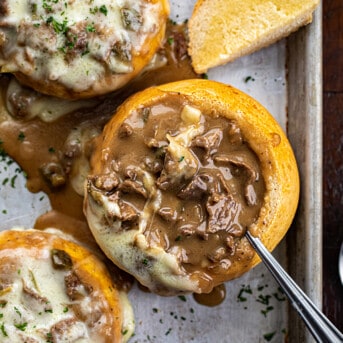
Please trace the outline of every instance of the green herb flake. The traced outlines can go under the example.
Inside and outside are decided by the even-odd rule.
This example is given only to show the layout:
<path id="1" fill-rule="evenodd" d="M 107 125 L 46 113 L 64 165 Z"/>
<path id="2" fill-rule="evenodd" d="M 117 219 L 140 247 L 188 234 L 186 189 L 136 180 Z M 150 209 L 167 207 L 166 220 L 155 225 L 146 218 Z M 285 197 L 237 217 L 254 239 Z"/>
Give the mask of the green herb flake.
<path id="1" fill-rule="evenodd" d="M 154 308 L 152 309 L 153 313 L 157 313 L 158 311 L 158 309 L 156 308 Z"/>
<path id="2" fill-rule="evenodd" d="M 67 308 L 66 306 L 63 310 L 63 313 L 67 313 L 69 310 L 68 306 Z"/>
<path id="3" fill-rule="evenodd" d="M 15 312 L 19 315 L 20 318 L 22 315 L 18 308 L 16 307 L 14 307 Z"/>
<path id="4" fill-rule="evenodd" d="M 49 331 L 46 335 L 47 340 L 45 341 L 48 343 L 53 343 L 52 333 L 50 332 Z"/>
<path id="5" fill-rule="evenodd" d="M 122 331 L 122 335 L 126 335 L 128 332 L 128 330 L 126 329 Z"/>
<path id="6" fill-rule="evenodd" d="M 99 11 L 106 16 L 107 16 L 108 12 L 107 7 L 105 5 L 101 5 L 103 6 L 100 6 Z"/>
<path id="7" fill-rule="evenodd" d="M 15 188 L 15 180 L 16 180 L 18 175 L 14 175 L 11 179 L 11 187 L 14 188 Z"/>
<path id="8" fill-rule="evenodd" d="M 4 337 L 8 337 L 8 335 L 4 325 L 4 324 L 3 322 L 0 326 L 0 329 Z"/>
<path id="9" fill-rule="evenodd" d="M 172 330 L 172 328 L 169 328 L 166 332 L 165 334 L 166 336 L 169 335 Z"/>
<path id="10" fill-rule="evenodd" d="M 271 297 L 270 295 L 259 295 L 257 299 L 256 300 L 256 301 L 261 303 L 265 305 L 269 305 L 269 301 Z"/>
<path id="11" fill-rule="evenodd" d="M 86 27 L 86 31 L 89 32 L 96 32 L 96 30 L 93 24 L 88 24 Z"/>
<path id="12" fill-rule="evenodd" d="M 263 338 L 267 341 L 271 341 L 274 336 L 276 332 L 274 331 L 275 332 L 271 332 L 263 335 Z"/>
<path id="13" fill-rule="evenodd" d="M 261 313 L 266 317 L 267 317 L 267 313 L 273 310 L 275 308 L 272 306 L 267 306 L 265 310 L 261 310 Z"/>
<path id="14" fill-rule="evenodd" d="M 20 133 L 18 135 L 18 140 L 22 142 L 25 140 L 25 136 L 24 132 L 20 131 Z"/>
<path id="15" fill-rule="evenodd" d="M 171 45 L 174 43 L 174 38 L 172 37 L 168 37 L 167 42 L 170 46 Z"/>
<path id="16" fill-rule="evenodd" d="M 255 81 L 255 79 L 251 76 L 247 76 L 244 80 L 245 83 L 248 83 L 250 81 Z"/>
<path id="17" fill-rule="evenodd" d="M 182 162 L 185 158 L 186 157 L 182 156 L 180 157 L 178 162 Z"/>
<path id="18" fill-rule="evenodd" d="M 0 314 L 0 318 L 3 318 L 3 314 L 1 312 Z"/>
<path id="19" fill-rule="evenodd" d="M 22 331 L 25 331 L 27 327 L 27 324 L 29 323 L 25 322 L 24 323 L 16 324 L 13 325 L 18 329 Z"/>
<path id="20" fill-rule="evenodd" d="M 182 237 L 181 235 L 180 235 L 176 237 L 175 240 L 176 241 L 181 241 Z"/>
<path id="21" fill-rule="evenodd" d="M 51 147 L 49 147 L 48 151 L 51 153 L 55 153 L 55 148 Z"/>
<path id="22" fill-rule="evenodd" d="M 181 301 L 186 302 L 187 300 L 185 296 L 183 295 L 179 295 L 178 297 Z"/>
<path id="23" fill-rule="evenodd" d="M 243 285 L 237 297 L 237 301 L 239 302 L 243 302 L 247 301 L 247 299 L 244 295 L 244 293 L 248 294 L 252 294 L 252 290 L 249 285 L 245 286 L 246 285 Z"/>

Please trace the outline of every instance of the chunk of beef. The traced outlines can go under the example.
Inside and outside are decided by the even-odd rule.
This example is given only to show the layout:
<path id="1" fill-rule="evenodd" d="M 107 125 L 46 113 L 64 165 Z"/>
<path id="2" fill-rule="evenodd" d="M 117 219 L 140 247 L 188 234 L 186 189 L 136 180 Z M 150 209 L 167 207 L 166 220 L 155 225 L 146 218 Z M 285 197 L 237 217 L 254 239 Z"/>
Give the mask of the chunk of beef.
<path id="1" fill-rule="evenodd" d="M 65 276 L 64 280 L 65 282 L 66 292 L 68 296 L 72 301 L 76 300 L 80 300 L 92 292 L 92 288 L 87 285 L 83 284 L 79 277 L 78 276 L 74 271 L 72 271 Z"/>
<path id="2" fill-rule="evenodd" d="M 65 342 L 69 342 L 71 343 L 87 337 L 87 330 L 84 324 L 74 318 L 70 318 L 68 319 L 62 320 L 57 323 L 53 325 L 50 331 L 53 343 Z"/>
<path id="3" fill-rule="evenodd" d="M 216 163 L 221 163 L 230 164 L 234 166 L 237 170 L 232 171 L 233 175 L 245 175 L 246 180 L 245 183 L 244 194 L 246 202 L 250 206 L 256 205 L 257 200 L 255 191 L 253 185 L 254 182 L 258 181 L 259 177 L 259 173 L 255 169 L 251 163 L 249 163 L 250 158 L 241 154 L 237 154 L 233 155 L 218 155 L 213 158 Z"/>
<path id="4" fill-rule="evenodd" d="M 212 154 L 216 153 L 222 139 L 222 132 L 220 129 L 216 128 L 209 131 L 202 135 L 195 137 L 192 142 L 192 147 L 202 148 L 205 152 L 205 153 L 202 157 L 203 160 L 207 160 Z"/>
<path id="5" fill-rule="evenodd" d="M 239 217 L 241 210 L 241 205 L 234 201 L 233 196 L 222 194 L 217 194 L 217 193 L 210 196 L 209 197 L 206 204 L 206 209 L 209 217 L 208 220 L 208 225 L 206 231 L 209 233 L 215 233 L 219 231 L 225 231 L 229 232 L 237 227 L 240 227 L 239 221 Z"/>
<path id="6" fill-rule="evenodd" d="M 119 190 L 125 193 L 135 193 L 140 195 L 147 199 L 148 195 L 148 192 L 142 184 L 136 181 L 130 180 L 125 180 L 118 186 L 118 190 Z"/>
<path id="7" fill-rule="evenodd" d="M 138 219 L 139 215 L 136 209 L 130 204 L 120 199 L 119 192 L 117 192 L 108 197 L 109 202 L 113 204 L 116 209 L 113 211 L 109 210 L 108 213 L 108 218 L 113 219 L 118 219 L 124 222 L 128 221 L 132 222 Z"/>
<path id="8" fill-rule="evenodd" d="M 212 170 L 210 171 L 205 171 L 198 174 L 188 183 L 188 185 L 179 191 L 178 196 L 182 199 L 201 199 L 202 196 L 206 194 L 209 195 L 215 193 L 219 193 L 223 192 L 227 194 L 230 192 L 226 184 L 225 178 L 223 176 L 219 171 Z"/>
<path id="9" fill-rule="evenodd" d="M 157 213 L 165 220 L 169 222 L 174 222 L 177 220 L 178 214 L 176 210 L 169 207 L 163 207 L 159 209 Z"/>
<path id="10" fill-rule="evenodd" d="M 119 184 L 119 179 L 116 173 L 112 172 L 113 173 L 98 175 L 88 178 L 97 189 L 107 192 L 110 192 L 116 189 L 116 188 Z"/>
<path id="11" fill-rule="evenodd" d="M 51 187 L 56 188 L 63 186 L 66 182 L 66 175 L 63 167 L 60 163 L 56 162 L 50 162 L 42 165 L 40 169 L 41 172 L 44 177 L 48 182 Z"/>

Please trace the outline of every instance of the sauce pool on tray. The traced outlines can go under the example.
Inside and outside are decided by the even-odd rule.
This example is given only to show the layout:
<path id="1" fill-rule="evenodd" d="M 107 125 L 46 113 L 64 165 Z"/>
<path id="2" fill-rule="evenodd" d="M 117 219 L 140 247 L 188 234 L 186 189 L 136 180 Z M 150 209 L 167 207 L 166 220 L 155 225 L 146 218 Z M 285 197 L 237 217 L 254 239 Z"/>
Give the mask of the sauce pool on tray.
<path id="1" fill-rule="evenodd" d="M 244 235 L 246 230 L 250 230 L 261 238 L 269 250 L 273 249 L 288 230 L 297 206 L 299 191 L 298 172 L 293 152 L 283 131 L 269 113 L 256 101 L 236 89 L 217 82 L 197 79 L 177 82 L 149 88 L 132 96 L 120 106 L 101 134 L 95 141 L 91 161 L 91 170 L 86 183 L 84 210 L 90 228 L 99 246 L 114 263 L 132 275 L 141 283 L 152 291 L 162 295 L 173 295 L 185 292 L 208 293 L 217 285 L 239 276 L 253 267 L 259 261 Z"/>

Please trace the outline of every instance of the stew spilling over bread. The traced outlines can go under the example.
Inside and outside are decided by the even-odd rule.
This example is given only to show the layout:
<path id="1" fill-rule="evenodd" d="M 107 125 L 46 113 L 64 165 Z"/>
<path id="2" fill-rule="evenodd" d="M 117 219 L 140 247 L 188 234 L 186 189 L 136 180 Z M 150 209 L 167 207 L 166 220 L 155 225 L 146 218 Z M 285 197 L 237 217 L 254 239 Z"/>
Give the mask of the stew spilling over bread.
<path id="1" fill-rule="evenodd" d="M 93 96 L 110 92 L 121 87 L 139 73 L 149 62 L 161 44 L 164 37 L 165 26 L 169 12 L 169 3 L 165 0 L 150 1 L 146 0 L 133 1 L 91 0 L 72 1 L 68 0 L 56 0 L 52 1 L 38 0 L 20 0 L 16 1 L 2 0 L 0 6 L 0 67 L 2 72 L 14 73 L 21 82 L 43 93 L 66 98 L 77 98 Z"/>
<path id="2" fill-rule="evenodd" d="M 131 273 L 147 287 L 158 293 L 167 294 L 181 291 L 208 292 L 230 274 L 233 263 L 249 265 L 254 255 L 252 248 L 244 237 L 245 232 L 256 223 L 266 200 L 266 185 L 260 159 L 251 147 L 248 139 L 234 115 L 224 113 L 214 104 L 206 107 L 193 102 L 192 96 L 184 95 L 171 87 L 171 92 L 162 92 L 159 97 L 149 100 L 149 90 L 145 91 L 147 97 L 144 102 L 137 100 L 137 107 L 123 104 L 95 143 L 95 151 L 92 161 L 92 170 L 87 182 L 85 212 L 91 229 L 100 246 L 121 267 Z M 205 87 L 214 92 L 218 86 L 209 81 L 193 80 L 195 87 Z M 277 146 L 281 138 L 278 133 L 273 134 Z"/>
<path id="3" fill-rule="evenodd" d="M 0 233 L 0 307 L 1 311 L 0 330 L 1 342 L 55 342 L 94 342 L 98 343 L 115 342 L 126 342 L 131 335 L 134 328 L 132 310 L 125 294 L 117 289 L 103 263 L 86 249 L 77 244 L 58 236 L 54 233 L 48 233 L 35 230 L 21 230 L 17 228 Z M 123 332 L 127 333 L 126 337 Z"/>

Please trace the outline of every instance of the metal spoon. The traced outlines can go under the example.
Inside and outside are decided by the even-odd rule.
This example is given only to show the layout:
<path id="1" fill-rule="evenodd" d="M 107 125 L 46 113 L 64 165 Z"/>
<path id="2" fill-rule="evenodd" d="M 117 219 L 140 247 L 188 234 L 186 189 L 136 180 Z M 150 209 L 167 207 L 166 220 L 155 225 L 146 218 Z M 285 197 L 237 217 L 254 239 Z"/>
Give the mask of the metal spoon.
<path id="1" fill-rule="evenodd" d="M 258 238 L 252 236 L 248 230 L 246 233 L 247 238 L 258 254 L 264 263 L 281 287 L 293 306 L 301 317 L 311 333 L 317 342 L 326 343 L 343 343 L 343 335 L 313 303 L 281 266 Z"/>
<path id="2" fill-rule="evenodd" d="M 339 274 L 342 285 L 343 285 L 343 241 L 341 245 L 338 261 L 338 264 Z"/>

